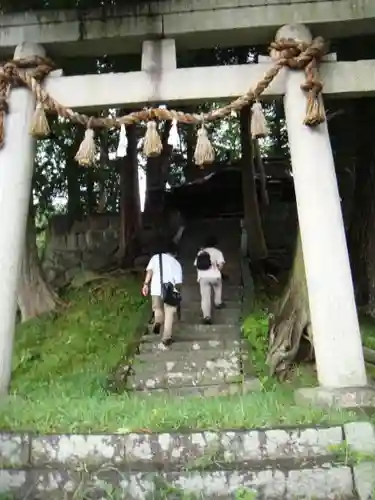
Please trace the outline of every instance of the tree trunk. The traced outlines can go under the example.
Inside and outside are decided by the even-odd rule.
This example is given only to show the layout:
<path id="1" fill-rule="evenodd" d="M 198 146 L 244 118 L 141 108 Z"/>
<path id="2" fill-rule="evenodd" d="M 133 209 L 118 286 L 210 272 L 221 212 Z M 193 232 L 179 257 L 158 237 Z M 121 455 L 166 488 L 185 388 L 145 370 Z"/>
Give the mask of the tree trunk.
<path id="1" fill-rule="evenodd" d="M 262 227 L 262 223 L 258 203 L 255 180 L 254 163 L 252 148 L 252 142 L 250 132 L 250 107 L 247 106 L 240 111 L 241 138 L 242 154 L 242 182 L 244 213 L 244 221 L 245 227 L 248 233 L 249 249 L 249 253 L 251 260 L 257 262 L 267 257 L 267 249 Z"/>
<path id="2" fill-rule="evenodd" d="M 294 261 L 289 280 L 287 285 L 281 297 L 276 304 L 274 312 L 270 317 L 269 326 L 269 349 L 266 362 L 270 369 L 271 376 L 276 375 L 280 380 L 284 380 L 293 364 L 298 361 L 309 361 L 313 360 L 314 356 L 307 287 L 302 249 L 301 239 L 298 232 Z"/>
<path id="3" fill-rule="evenodd" d="M 60 303 L 58 296 L 46 282 L 44 278 L 37 250 L 35 224 L 33 216 L 30 214 L 27 222 L 26 241 L 24 254 L 21 267 L 20 278 L 18 288 L 18 304 L 21 314 L 21 318 L 22 322 L 38 316 L 44 313 L 54 311 Z"/>
<path id="4" fill-rule="evenodd" d="M 267 188 L 267 180 L 264 165 L 262 158 L 259 144 L 258 139 L 254 139 L 252 143 L 254 155 L 256 170 L 259 176 L 261 191 L 261 203 L 263 211 L 269 206 L 269 198 Z"/>
<path id="5" fill-rule="evenodd" d="M 353 212 L 349 232 L 349 244 L 354 282 L 357 302 L 358 306 L 365 306 L 367 314 L 375 318 L 375 153 L 373 144 L 375 111 L 373 99 L 361 99 L 356 102 L 356 123 L 354 129 L 358 131 L 355 135 L 356 145 L 356 168 Z"/>
<path id="6" fill-rule="evenodd" d="M 191 182 L 196 178 L 197 170 L 197 166 L 195 165 L 194 156 L 196 141 L 196 133 L 194 127 L 189 126 L 187 130 L 186 139 L 187 154 L 187 158 L 184 175 L 185 175 L 186 182 Z M 192 111 L 191 109 L 187 109 L 187 111 Z"/>
<path id="7" fill-rule="evenodd" d="M 171 148 L 168 144 L 168 139 L 171 126 L 171 122 L 167 121 L 164 126 L 161 139 L 162 141 L 163 149 L 160 155 L 156 157 L 147 158 L 147 163 L 146 192 L 144 214 L 144 219 L 155 228 L 157 232 L 163 231 L 164 227 L 163 214 L 164 216 L 164 196 L 165 184 L 168 172 L 170 162 Z"/>
<path id="8" fill-rule="evenodd" d="M 131 125 L 127 127 L 127 136 L 128 140 L 127 157 L 121 160 L 120 169 L 120 235 L 119 256 L 122 266 L 126 267 L 131 265 L 135 256 L 141 223 L 140 214 L 140 204 L 138 174 L 137 147 L 137 138 L 135 125 Z"/>
<path id="9" fill-rule="evenodd" d="M 86 192 L 87 214 L 91 215 L 94 211 L 96 203 L 94 189 L 94 175 L 93 170 L 92 168 L 88 168 L 86 172 Z"/>
<path id="10" fill-rule="evenodd" d="M 67 192 L 68 196 L 67 205 L 67 211 L 71 226 L 74 221 L 80 218 L 82 214 L 82 206 L 80 197 L 80 193 L 79 170 L 75 161 L 74 156 L 83 138 L 83 132 L 80 128 L 76 130 L 76 135 L 72 145 L 67 152 L 66 161 L 66 166 Z"/>
<path id="11" fill-rule="evenodd" d="M 97 212 L 102 213 L 106 211 L 107 207 L 107 201 L 105 185 L 106 175 L 106 167 L 108 164 L 108 129 L 102 129 L 100 136 L 100 154 L 99 163 L 100 167 L 99 176 L 99 200 L 97 206 Z"/>

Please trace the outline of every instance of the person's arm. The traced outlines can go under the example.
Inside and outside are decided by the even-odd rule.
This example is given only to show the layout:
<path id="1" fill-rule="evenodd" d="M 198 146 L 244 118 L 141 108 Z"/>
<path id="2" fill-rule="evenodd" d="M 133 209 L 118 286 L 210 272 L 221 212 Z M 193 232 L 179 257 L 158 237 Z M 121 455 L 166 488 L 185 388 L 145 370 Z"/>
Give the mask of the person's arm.
<path id="1" fill-rule="evenodd" d="M 174 279 L 175 279 L 175 284 L 178 289 L 180 289 L 183 281 L 183 276 L 182 267 L 178 262 L 178 266 L 176 266 L 176 275 Z"/>
<path id="2" fill-rule="evenodd" d="M 153 270 L 154 258 L 152 257 L 146 269 L 146 277 L 145 275 L 144 283 L 142 289 L 142 294 L 146 297 L 149 293 L 150 285 L 153 274 Z"/>
<path id="3" fill-rule="evenodd" d="M 222 251 L 221 253 L 220 251 L 219 256 L 217 263 L 217 267 L 221 272 L 223 268 L 225 263 L 225 261 Z"/>

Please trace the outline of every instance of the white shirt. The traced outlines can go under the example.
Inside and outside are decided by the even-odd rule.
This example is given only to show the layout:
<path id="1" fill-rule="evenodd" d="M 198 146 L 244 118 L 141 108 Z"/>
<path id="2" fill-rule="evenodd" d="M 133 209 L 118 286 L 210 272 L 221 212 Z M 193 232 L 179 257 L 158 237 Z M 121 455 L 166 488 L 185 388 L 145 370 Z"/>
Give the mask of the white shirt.
<path id="1" fill-rule="evenodd" d="M 167 283 L 170 282 L 177 285 L 182 283 L 182 268 L 180 264 L 172 255 L 168 254 L 162 254 L 163 279 L 163 283 Z M 151 281 L 150 292 L 151 296 L 161 296 L 160 272 L 159 259 L 159 254 L 154 254 L 150 260 L 146 270 L 147 271 L 152 270 L 152 277 Z"/>
<path id="2" fill-rule="evenodd" d="M 198 277 L 198 282 L 201 278 L 205 278 L 216 279 L 221 278 L 221 272 L 218 266 L 225 263 L 224 257 L 222 252 L 216 248 L 211 247 L 205 248 L 201 250 L 198 254 L 202 252 L 206 252 L 209 253 L 211 260 L 211 267 L 207 270 L 201 270 L 197 269 Z M 194 263 L 194 266 L 196 266 L 197 258 Z"/>

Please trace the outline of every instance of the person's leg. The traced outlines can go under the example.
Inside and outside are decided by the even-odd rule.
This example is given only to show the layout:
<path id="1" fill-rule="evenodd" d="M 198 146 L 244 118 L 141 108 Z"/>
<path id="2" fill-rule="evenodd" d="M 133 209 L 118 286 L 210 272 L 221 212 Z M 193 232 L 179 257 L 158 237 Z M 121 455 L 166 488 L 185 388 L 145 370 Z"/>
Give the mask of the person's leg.
<path id="1" fill-rule="evenodd" d="M 166 345 L 170 345 L 172 343 L 172 339 L 173 325 L 175 316 L 177 309 L 176 307 L 165 304 L 164 305 L 164 326 L 162 338 L 162 342 Z"/>
<path id="2" fill-rule="evenodd" d="M 201 297 L 201 308 L 204 322 L 209 322 L 211 317 L 211 287 L 210 280 L 206 278 L 201 278 L 199 281 Z"/>
<path id="3" fill-rule="evenodd" d="M 160 296 L 152 296 L 152 307 L 154 314 L 154 324 L 153 331 L 156 335 L 160 333 L 161 325 L 164 321 L 164 317 L 163 304 Z"/>
<path id="4" fill-rule="evenodd" d="M 212 283 L 214 294 L 214 304 L 216 308 L 220 308 L 223 307 L 222 296 L 222 280 L 220 279 L 216 279 L 218 280 L 213 280 Z"/>

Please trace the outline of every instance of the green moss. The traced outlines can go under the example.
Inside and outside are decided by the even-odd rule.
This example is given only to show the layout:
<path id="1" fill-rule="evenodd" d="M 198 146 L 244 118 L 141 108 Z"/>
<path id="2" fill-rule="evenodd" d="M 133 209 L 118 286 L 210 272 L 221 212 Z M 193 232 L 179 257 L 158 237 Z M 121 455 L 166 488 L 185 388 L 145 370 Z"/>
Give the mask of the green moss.
<path id="1" fill-rule="evenodd" d="M 146 301 L 139 294 L 139 283 L 132 279 L 122 278 L 102 281 L 68 293 L 64 298 L 68 303 L 67 307 L 58 314 L 48 315 L 19 325 L 16 332 L 15 349 L 11 390 L 12 394 L 34 400 L 40 397 L 45 397 L 52 394 L 63 393 L 72 398 L 92 395 L 103 390 L 108 374 L 127 353 L 128 347 L 137 328 Z"/>
<path id="2" fill-rule="evenodd" d="M 362 337 L 363 344 L 364 346 L 375 350 L 375 320 L 366 316 L 360 316 L 360 326 Z"/>

